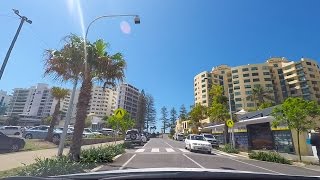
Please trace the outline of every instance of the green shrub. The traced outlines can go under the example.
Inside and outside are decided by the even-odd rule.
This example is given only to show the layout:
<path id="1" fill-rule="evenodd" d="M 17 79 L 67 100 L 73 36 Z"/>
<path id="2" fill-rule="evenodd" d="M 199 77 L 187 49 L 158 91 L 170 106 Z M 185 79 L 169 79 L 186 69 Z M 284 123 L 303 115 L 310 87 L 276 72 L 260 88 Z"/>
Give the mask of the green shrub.
<path id="1" fill-rule="evenodd" d="M 105 146 L 93 147 L 89 149 L 82 150 L 81 155 L 80 161 L 83 163 L 101 163 L 112 162 L 113 157 L 114 157 L 119 154 L 122 154 L 124 151 L 124 146 L 123 144 L 120 144 L 116 145 L 111 145 Z"/>
<path id="2" fill-rule="evenodd" d="M 94 168 L 92 164 L 75 162 L 71 161 L 67 156 L 61 156 L 63 157 L 45 158 L 46 159 L 35 158 L 36 162 L 30 165 L 27 165 L 23 168 L 17 172 L 17 175 L 22 176 L 40 176 L 44 177 L 49 176 L 60 175 L 74 173 L 78 173 L 85 172 L 85 168 L 86 169 Z"/>
<path id="3" fill-rule="evenodd" d="M 231 147 L 233 146 L 229 144 L 227 144 L 222 148 L 220 149 L 223 151 L 229 153 L 233 153 L 238 154 L 239 152 L 239 150 L 235 148 Z"/>
<path id="4" fill-rule="evenodd" d="M 258 152 L 253 152 L 249 154 L 249 158 L 251 159 L 255 159 L 263 161 L 273 162 L 285 164 L 291 164 L 291 161 L 283 157 L 278 153 L 274 152 L 266 152 L 260 151 Z"/>

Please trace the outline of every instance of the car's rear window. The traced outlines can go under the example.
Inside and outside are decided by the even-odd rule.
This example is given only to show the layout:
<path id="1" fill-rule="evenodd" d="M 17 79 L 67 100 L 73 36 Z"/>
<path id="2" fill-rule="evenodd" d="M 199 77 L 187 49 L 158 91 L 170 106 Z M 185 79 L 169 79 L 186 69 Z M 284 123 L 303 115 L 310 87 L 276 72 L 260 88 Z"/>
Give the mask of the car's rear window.
<path id="1" fill-rule="evenodd" d="M 209 138 L 214 138 L 214 136 L 212 135 L 207 134 L 205 135 L 204 136 L 204 137 Z"/>
<path id="2" fill-rule="evenodd" d="M 204 140 L 203 136 L 191 136 L 191 140 Z"/>

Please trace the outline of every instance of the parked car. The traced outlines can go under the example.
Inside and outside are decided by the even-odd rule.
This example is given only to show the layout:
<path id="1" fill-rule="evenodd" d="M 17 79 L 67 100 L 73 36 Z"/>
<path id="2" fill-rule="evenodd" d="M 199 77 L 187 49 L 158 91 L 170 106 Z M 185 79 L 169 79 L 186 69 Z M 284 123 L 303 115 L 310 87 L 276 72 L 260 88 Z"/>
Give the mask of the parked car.
<path id="1" fill-rule="evenodd" d="M 132 130 L 128 130 L 126 133 L 125 140 L 125 142 L 130 142 L 130 143 L 142 145 L 143 142 L 142 141 L 141 135 L 137 129 L 130 129 Z"/>
<path id="2" fill-rule="evenodd" d="M 114 130 L 112 129 L 106 128 L 102 128 L 100 131 L 100 133 L 104 134 L 102 135 L 108 135 L 106 136 L 110 135 L 113 135 L 114 134 Z"/>
<path id="3" fill-rule="evenodd" d="M 191 152 L 194 151 L 198 151 L 207 152 L 208 154 L 212 154 L 211 153 L 212 148 L 211 143 L 207 142 L 202 135 L 190 134 L 190 136 L 189 134 L 185 140 L 185 148 L 190 150 Z"/>
<path id="4" fill-rule="evenodd" d="M 92 130 L 91 128 L 84 128 L 84 131 L 88 133 L 92 133 L 94 136 L 97 135 L 102 135 L 102 133 L 93 131 Z"/>
<path id="5" fill-rule="evenodd" d="M 0 150 L 4 150 L 14 152 L 18 151 L 23 148 L 24 148 L 25 144 L 25 143 L 24 139 L 16 137 L 12 137 L 8 136 L 1 132 L 0 133 Z"/>
<path id="6" fill-rule="evenodd" d="M 143 143 L 147 143 L 148 139 L 147 141 L 147 138 L 143 132 L 141 135 L 141 139 Z"/>
<path id="7" fill-rule="evenodd" d="M 152 135 L 148 132 L 143 132 L 144 136 L 145 136 L 147 141 L 149 141 L 151 136 Z"/>
<path id="8" fill-rule="evenodd" d="M 50 126 L 38 126 L 25 130 L 24 134 L 23 132 L 23 137 L 26 139 L 45 139 L 47 135 L 49 127 Z M 55 143 L 59 141 L 62 133 L 62 131 L 58 129 L 54 129 L 53 134 L 53 142 Z"/>
<path id="9" fill-rule="evenodd" d="M 6 135 L 21 135 L 23 133 L 24 129 L 20 126 L 3 126 L 1 127 L 0 128 L 0 132 L 1 132 Z"/>
<path id="10" fill-rule="evenodd" d="M 176 133 L 175 135 L 174 133 L 173 139 L 179 141 L 183 141 L 184 139 L 184 135 L 181 133 Z"/>
<path id="11" fill-rule="evenodd" d="M 216 139 L 212 134 L 207 134 L 204 133 L 200 135 L 203 136 L 205 140 L 209 142 L 210 144 L 211 142 L 212 147 L 219 147 L 219 143 Z"/>
<path id="12" fill-rule="evenodd" d="M 82 136 L 85 138 L 92 138 L 96 135 L 93 133 L 92 132 L 89 128 L 84 128 L 84 130 Z"/>

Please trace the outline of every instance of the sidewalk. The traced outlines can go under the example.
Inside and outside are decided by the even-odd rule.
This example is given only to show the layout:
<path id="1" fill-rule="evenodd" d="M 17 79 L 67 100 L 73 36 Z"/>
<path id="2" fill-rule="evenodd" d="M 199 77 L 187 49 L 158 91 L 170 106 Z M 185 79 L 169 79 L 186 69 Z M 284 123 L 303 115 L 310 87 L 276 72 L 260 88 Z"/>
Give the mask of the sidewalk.
<path id="1" fill-rule="evenodd" d="M 51 149 L 47 149 L 34 151 L 16 152 L 14 153 L 0 154 L 0 171 L 8 170 L 14 168 L 19 167 L 24 165 L 22 164 L 28 165 L 34 163 L 36 157 L 43 158 L 49 158 L 57 155 L 58 149 L 59 148 L 55 148 Z M 82 149 L 87 149 L 91 147 L 97 147 L 101 145 L 115 144 L 113 143 L 115 142 L 109 142 L 105 143 L 89 145 L 82 146 Z M 69 148 L 64 148 L 64 150 L 63 154 L 67 154 L 69 152 Z M 120 144 L 118 143 L 123 143 L 123 141 L 118 141 L 115 143 Z"/>

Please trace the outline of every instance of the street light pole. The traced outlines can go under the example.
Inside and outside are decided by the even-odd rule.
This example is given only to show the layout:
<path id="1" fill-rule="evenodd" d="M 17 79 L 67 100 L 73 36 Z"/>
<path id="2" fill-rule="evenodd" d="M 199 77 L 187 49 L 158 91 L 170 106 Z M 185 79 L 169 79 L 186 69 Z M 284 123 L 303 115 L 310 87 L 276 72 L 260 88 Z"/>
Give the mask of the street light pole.
<path id="1" fill-rule="evenodd" d="M 20 15 L 18 10 L 13 9 L 14 13 L 20 17 L 21 19 L 19 26 L 14 37 L 8 50 L 2 65 L 0 71 L 0 81 L 1 79 L 3 74 L 7 63 L 10 56 L 12 50 L 19 34 L 23 25 L 25 21 L 30 24 L 32 24 L 32 21 L 27 18 L 28 17 L 22 16 Z"/>
<path id="2" fill-rule="evenodd" d="M 228 87 L 229 104 L 229 107 L 230 119 L 233 120 L 232 114 L 231 101 L 231 97 L 230 92 Z M 232 146 L 235 147 L 234 131 L 234 127 L 232 127 L 231 130 L 231 136 L 232 142 Z"/>

